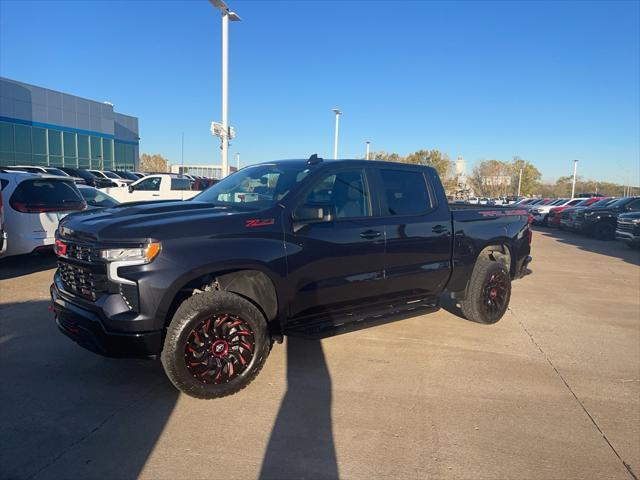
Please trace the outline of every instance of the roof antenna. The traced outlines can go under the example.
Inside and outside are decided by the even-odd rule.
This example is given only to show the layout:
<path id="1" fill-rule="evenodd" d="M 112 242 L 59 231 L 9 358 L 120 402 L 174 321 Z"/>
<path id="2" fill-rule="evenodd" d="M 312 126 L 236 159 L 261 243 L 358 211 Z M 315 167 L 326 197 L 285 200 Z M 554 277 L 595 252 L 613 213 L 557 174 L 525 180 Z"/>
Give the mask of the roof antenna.
<path id="1" fill-rule="evenodd" d="M 323 159 L 317 156 L 319 155 L 316 154 L 312 154 L 309 158 L 307 162 L 308 165 L 313 165 L 319 163 L 323 161 Z"/>

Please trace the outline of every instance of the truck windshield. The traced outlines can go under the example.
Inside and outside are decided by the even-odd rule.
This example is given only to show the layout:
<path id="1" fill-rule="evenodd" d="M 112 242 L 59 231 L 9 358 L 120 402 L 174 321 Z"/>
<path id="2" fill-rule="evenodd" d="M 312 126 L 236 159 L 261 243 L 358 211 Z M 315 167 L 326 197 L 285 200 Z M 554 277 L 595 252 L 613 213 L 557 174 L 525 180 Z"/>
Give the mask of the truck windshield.
<path id="1" fill-rule="evenodd" d="M 245 168 L 225 178 L 192 199 L 196 201 L 217 204 L 241 204 L 258 209 L 269 208 L 281 200 L 292 190 L 294 186 L 305 178 L 310 172 L 306 165 L 295 165 L 289 166 L 270 164 L 262 164 Z"/>

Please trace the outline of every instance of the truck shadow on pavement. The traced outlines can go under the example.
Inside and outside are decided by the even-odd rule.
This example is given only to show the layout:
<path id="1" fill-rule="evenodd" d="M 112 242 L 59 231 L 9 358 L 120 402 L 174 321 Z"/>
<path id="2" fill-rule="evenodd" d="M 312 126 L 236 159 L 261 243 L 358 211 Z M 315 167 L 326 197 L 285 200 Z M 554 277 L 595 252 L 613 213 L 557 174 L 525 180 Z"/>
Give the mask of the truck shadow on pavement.
<path id="1" fill-rule="evenodd" d="M 640 267 L 640 250 L 631 248 L 622 242 L 612 240 L 608 241 L 600 240 L 584 235 L 578 233 L 570 232 L 554 228 L 535 227 L 534 233 L 554 238 L 563 243 L 575 246 L 582 250 L 621 259 L 626 262 Z M 532 249 L 535 251 L 535 236 L 534 236 Z"/>
<path id="2" fill-rule="evenodd" d="M 30 301 L 0 304 L 0 315 L 0 434 L 3 446 L 0 452 L 2 478 L 135 478 L 139 476 L 176 404 L 178 392 L 167 380 L 158 361 L 103 358 L 81 348 L 58 332 L 51 313 L 47 311 L 48 301 Z"/>
<path id="3" fill-rule="evenodd" d="M 287 337 L 287 390 L 283 398 L 268 444 L 261 468 L 259 479 L 307 478 L 322 479 L 334 479 L 339 478 L 335 447 L 333 438 L 331 413 L 332 395 L 331 380 L 320 340 L 311 340 L 294 337 Z"/>
<path id="4" fill-rule="evenodd" d="M 55 268 L 57 262 L 55 254 L 52 251 L 38 254 L 18 255 L 0 259 L 0 280 L 6 280 L 23 276 Z"/>

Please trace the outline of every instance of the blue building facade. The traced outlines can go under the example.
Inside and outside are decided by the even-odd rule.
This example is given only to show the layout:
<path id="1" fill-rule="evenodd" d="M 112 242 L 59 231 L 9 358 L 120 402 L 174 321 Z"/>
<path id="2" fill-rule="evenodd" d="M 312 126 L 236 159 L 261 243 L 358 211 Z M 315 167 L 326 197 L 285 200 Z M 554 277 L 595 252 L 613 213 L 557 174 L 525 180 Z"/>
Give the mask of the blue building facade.
<path id="1" fill-rule="evenodd" d="M 0 166 L 24 165 L 77 167 L 110 170 L 137 170 L 139 163 L 139 134 L 137 118 L 115 112 L 112 104 L 95 101 L 1 77 L 0 78 Z"/>

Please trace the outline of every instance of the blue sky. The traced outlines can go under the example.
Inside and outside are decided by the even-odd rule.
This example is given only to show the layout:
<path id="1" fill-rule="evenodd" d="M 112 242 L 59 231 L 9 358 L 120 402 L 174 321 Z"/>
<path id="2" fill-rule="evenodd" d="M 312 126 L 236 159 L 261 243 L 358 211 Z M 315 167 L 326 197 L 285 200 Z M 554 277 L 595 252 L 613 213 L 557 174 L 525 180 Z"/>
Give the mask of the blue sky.
<path id="1" fill-rule="evenodd" d="M 342 110 L 340 157 L 363 157 L 365 140 L 371 140 L 373 149 L 406 153 L 422 148 L 438 148 L 454 158 L 463 154 L 469 166 L 482 159 L 509 159 L 516 154 L 535 163 L 547 179 L 571 174 L 573 158 L 580 159 L 579 173 L 595 179 L 640 183 L 640 2 L 537 2 L 249 1 L 227 1 L 244 19 L 230 27 L 230 121 L 238 133 L 230 153 L 241 152 L 242 165 L 277 158 L 305 157 L 315 152 L 328 157 L 332 156 L 334 118 L 330 108 L 338 105 Z M 181 133 L 185 131 L 185 163 L 218 163 L 220 143 L 209 134 L 209 121 L 220 119 L 220 17 L 206 0 L 178 1 L 77 2 L 0 0 L 0 75 L 93 99 L 112 101 L 117 111 L 140 117 L 141 152 L 159 153 L 179 163 Z"/>

